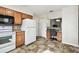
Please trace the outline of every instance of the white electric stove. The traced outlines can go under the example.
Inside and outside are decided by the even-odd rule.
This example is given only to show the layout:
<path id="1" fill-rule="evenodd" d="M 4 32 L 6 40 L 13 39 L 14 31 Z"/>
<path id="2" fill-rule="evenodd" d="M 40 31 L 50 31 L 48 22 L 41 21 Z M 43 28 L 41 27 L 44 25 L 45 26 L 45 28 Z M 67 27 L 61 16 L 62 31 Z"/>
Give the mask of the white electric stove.
<path id="1" fill-rule="evenodd" d="M 4 53 L 9 51 L 13 49 L 15 49 L 16 45 L 15 47 L 16 41 L 15 42 L 16 39 L 16 33 L 14 32 L 12 32 L 12 26 L 0 26 L 0 53 Z"/>

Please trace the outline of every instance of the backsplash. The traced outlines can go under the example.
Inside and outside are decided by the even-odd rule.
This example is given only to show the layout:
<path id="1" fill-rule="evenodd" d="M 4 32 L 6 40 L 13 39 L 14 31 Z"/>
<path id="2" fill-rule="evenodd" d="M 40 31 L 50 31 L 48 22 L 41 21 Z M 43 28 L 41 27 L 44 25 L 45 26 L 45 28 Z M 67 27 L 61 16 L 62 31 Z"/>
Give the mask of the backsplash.
<path id="1" fill-rule="evenodd" d="M 13 25 L 13 30 L 16 31 L 21 30 L 21 25 L 15 25 L 14 27 Z"/>

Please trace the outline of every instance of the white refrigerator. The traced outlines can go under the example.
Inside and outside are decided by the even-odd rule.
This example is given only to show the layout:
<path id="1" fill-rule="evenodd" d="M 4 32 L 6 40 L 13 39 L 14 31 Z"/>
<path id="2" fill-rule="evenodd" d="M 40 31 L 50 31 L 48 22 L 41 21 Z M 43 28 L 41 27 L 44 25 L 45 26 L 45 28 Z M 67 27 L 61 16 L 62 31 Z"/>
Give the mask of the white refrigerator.
<path id="1" fill-rule="evenodd" d="M 25 45 L 27 45 L 35 41 L 36 41 L 36 21 L 31 19 L 24 19 L 22 25 L 21 30 L 24 31 L 25 31 Z"/>

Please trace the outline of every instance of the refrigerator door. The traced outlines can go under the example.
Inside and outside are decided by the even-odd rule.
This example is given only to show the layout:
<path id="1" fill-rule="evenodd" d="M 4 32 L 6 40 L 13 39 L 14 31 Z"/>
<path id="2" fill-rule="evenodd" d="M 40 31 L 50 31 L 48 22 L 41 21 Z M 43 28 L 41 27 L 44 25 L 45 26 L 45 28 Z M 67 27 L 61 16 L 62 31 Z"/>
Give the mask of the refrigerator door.
<path id="1" fill-rule="evenodd" d="M 29 20 L 25 19 L 24 21 L 23 19 L 23 23 L 22 26 L 25 27 L 36 27 L 36 21 L 34 20 Z"/>
<path id="2" fill-rule="evenodd" d="M 36 21 L 34 20 L 28 20 L 27 19 L 23 20 L 23 22 L 21 28 L 22 31 L 26 31 L 26 28 L 36 28 Z"/>
<path id="3" fill-rule="evenodd" d="M 27 30 L 25 32 L 25 45 L 27 45 L 35 41 L 36 41 L 36 28 L 27 28 Z"/>

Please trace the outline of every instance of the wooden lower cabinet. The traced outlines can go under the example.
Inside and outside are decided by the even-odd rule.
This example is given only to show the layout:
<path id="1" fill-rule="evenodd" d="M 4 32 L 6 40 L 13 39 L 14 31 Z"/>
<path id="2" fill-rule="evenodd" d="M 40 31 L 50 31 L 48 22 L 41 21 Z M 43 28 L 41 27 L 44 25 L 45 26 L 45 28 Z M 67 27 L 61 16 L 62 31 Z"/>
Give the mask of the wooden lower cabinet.
<path id="1" fill-rule="evenodd" d="M 18 47 L 24 44 L 25 38 L 25 33 L 22 31 L 18 32 L 16 32 L 16 47 Z"/>
<path id="2" fill-rule="evenodd" d="M 62 32 L 57 32 L 57 37 L 56 35 L 57 41 L 62 41 Z M 47 40 L 50 40 L 51 36 L 50 31 L 48 31 L 47 34 Z"/>
<path id="3" fill-rule="evenodd" d="M 57 39 L 58 41 L 62 41 L 62 32 L 57 32 Z"/>
<path id="4" fill-rule="evenodd" d="M 51 34 L 50 36 L 50 31 L 48 31 L 47 34 L 47 40 L 50 40 Z"/>

